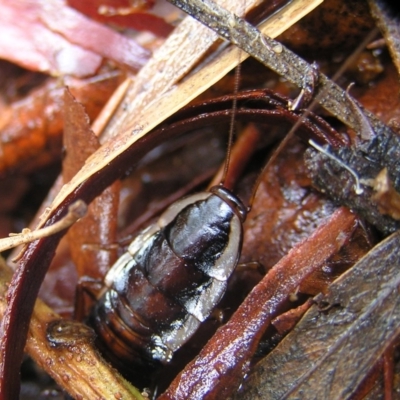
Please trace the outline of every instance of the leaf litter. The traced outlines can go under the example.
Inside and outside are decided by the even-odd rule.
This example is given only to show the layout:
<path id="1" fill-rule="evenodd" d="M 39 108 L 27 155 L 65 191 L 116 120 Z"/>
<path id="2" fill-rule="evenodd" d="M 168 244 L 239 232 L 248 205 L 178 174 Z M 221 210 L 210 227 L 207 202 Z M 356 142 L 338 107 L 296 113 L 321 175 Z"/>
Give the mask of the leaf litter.
<path id="1" fill-rule="evenodd" d="M 252 399 L 292 399 L 296 398 L 319 399 L 323 398 L 336 399 L 350 398 L 369 371 L 382 356 L 386 348 L 400 333 L 400 307 L 399 300 L 400 276 L 398 272 L 400 236 L 397 232 L 379 244 L 330 286 L 327 292 L 314 298 L 315 305 L 309 310 L 301 321 L 276 349 L 257 365 L 243 386 L 242 392 L 235 398 Z"/>

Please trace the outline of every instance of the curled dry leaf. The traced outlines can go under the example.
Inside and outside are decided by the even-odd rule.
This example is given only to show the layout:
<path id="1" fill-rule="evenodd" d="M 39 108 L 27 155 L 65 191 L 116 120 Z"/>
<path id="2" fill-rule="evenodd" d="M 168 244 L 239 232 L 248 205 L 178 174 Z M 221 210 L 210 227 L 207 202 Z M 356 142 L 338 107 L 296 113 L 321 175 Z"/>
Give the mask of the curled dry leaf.
<path id="1" fill-rule="evenodd" d="M 116 182 L 107 188 L 89 205 L 88 214 L 73 226 L 68 233 L 71 255 L 76 266 L 79 277 L 89 276 L 95 279 L 102 279 L 111 265 L 115 262 L 117 255 L 117 249 L 115 245 L 117 230 L 117 218 L 120 183 Z M 97 150 L 100 146 L 98 139 L 90 129 L 89 118 L 82 106 L 74 99 L 69 91 L 65 89 L 64 98 L 64 147 L 66 155 L 63 161 L 63 174 L 64 182 L 68 182 L 78 171 L 89 156 Z"/>
<path id="2" fill-rule="evenodd" d="M 385 350 L 400 333 L 400 327 L 398 323 L 400 310 L 398 293 L 400 285 L 398 267 L 400 260 L 398 250 L 400 243 L 400 235 L 398 231 L 373 249 L 353 267 L 331 285 L 327 294 L 316 296 L 314 305 L 290 334 L 282 341 L 278 347 L 256 366 L 254 371 L 245 384 L 243 392 L 237 397 L 243 399 L 262 399 L 303 398 L 318 399 L 324 398 L 335 399 L 350 398 L 373 365 L 377 362 Z"/>

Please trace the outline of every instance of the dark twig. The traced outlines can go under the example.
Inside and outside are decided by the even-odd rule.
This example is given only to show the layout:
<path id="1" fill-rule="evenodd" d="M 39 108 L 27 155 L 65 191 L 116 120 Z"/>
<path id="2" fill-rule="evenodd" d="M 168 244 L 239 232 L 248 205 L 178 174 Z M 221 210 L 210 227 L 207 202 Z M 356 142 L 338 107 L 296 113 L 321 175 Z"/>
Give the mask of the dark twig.
<path id="1" fill-rule="evenodd" d="M 210 0 L 168 0 L 173 4 L 192 16 L 227 40 L 236 45 L 269 68 L 283 76 L 289 81 L 301 88 L 313 87 L 314 79 L 313 67 L 297 55 L 286 48 L 280 43 L 264 35 L 256 28 L 234 14 L 227 11 Z M 357 116 L 352 111 L 354 107 L 343 89 L 342 89 L 323 74 L 319 72 L 315 87 L 314 95 L 319 98 L 319 103 L 341 121 L 353 129 L 358 130 L 359 124 Z M 370 124 L 376 133 L 383 133 L 390 130 L 371 113 L 360 106 Z"/>

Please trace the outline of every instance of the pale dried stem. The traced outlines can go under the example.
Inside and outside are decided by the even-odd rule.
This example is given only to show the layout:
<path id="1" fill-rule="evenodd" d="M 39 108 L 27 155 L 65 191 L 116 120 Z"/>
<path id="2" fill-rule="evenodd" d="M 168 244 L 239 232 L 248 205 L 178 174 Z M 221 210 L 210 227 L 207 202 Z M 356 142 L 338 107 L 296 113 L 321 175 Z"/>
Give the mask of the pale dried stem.
<path id="1" fill-rule="evenodd" d="M 52 225 L 44 228 L 32 231 L 26 228 L 20 233 L 11 233 L 9 238 L 0 239 L 0 252 L 16 247 L 20 245 L 27 244 L 35 240 L 52 235 L 69 227 L 86 214 L 87 210 L 86 204 L 82 201 L 78 200 L 70 206 L 67 214 L 63 218 Z"/>

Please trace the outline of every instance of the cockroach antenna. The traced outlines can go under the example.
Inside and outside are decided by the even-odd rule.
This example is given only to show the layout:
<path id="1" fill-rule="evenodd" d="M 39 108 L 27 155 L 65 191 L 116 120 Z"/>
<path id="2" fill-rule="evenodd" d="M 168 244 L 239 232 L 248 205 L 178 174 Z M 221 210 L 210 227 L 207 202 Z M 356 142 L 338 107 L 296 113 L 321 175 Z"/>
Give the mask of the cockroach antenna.
<path id="1" fill-rule="evenodd" d="M 307 142 L 313 147 L 317 150 L 336 162 L 341 166 L 347 170 L 354 177 L 355 183 L 354 190 L 357 195 L 361 195 L 364 191 L 364 190 L 361 186 L 361 185 L 359 177 L 356 172 L 343 162 L 342 160 L 331 153 L 326 149 L 319 145 L 311 139 Z"/>
<path id="2" fill-rule="evenodd" d="M 221 186 L 226 186 L 226 179 L 228 174 L 231 155 L 233 139 L 235 135 L 235 128 L 237 109 L 237 100 L 239 89 L 240 84 L 241 68 L 241 62 L 242 50 L 238 47 L 238 63 L 235 69 L 233 98 L 232 105 L 231 115 L 229 127 L 229 133 L 226 158 L 222 177 L 220 183 Z M 243 8 L 243 16 L 245 13 L 246 5 L 244 1 Z"/>
<path id="3" fill-rule="evenodd" d="M 234 86 L 234 94 L 232 103 L 231 118 L 230 117 L 229 133 L 226 158 L 223 173 L 220 184 L 222 186 L 226 186 L 226 180 L 229 169 L 232 147 L 233 140 L 235 133 L 235 128 L 237 109 L 237 96 L 239 88 L 241 71 L 241 62 L 240 64 L 241 51 L 239 48 L 239 62 L 235 69 Z"/>

